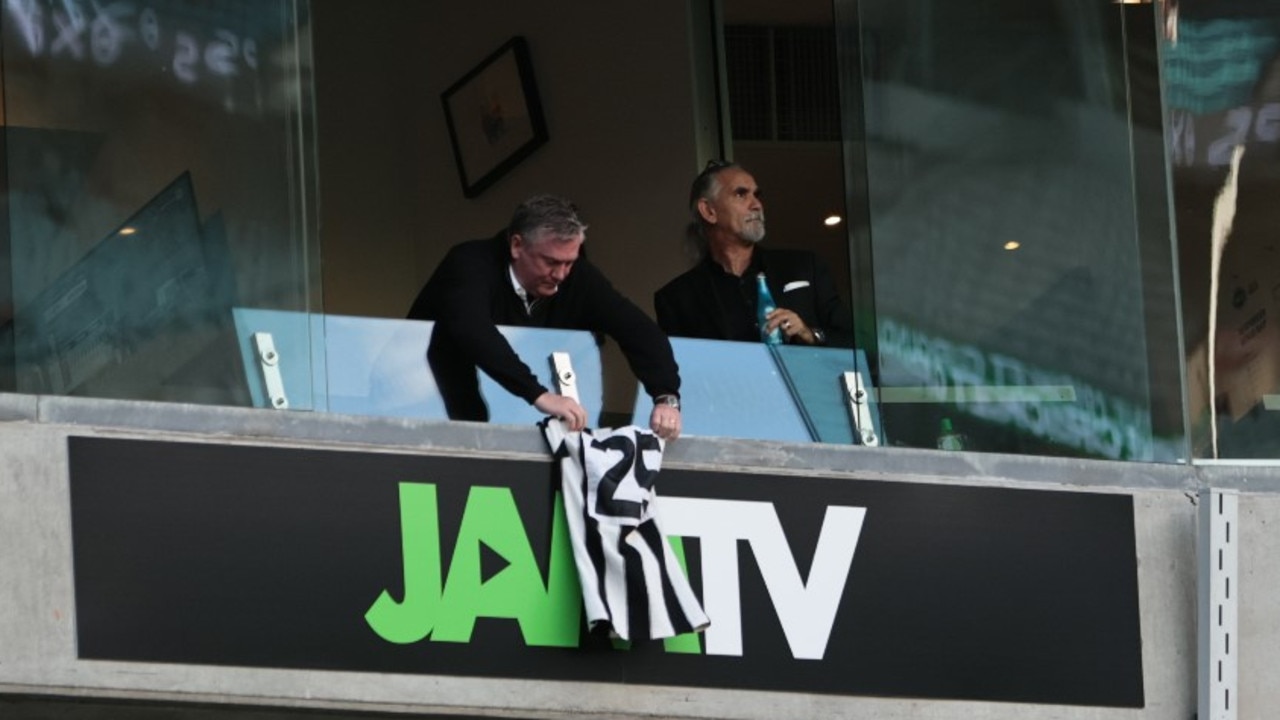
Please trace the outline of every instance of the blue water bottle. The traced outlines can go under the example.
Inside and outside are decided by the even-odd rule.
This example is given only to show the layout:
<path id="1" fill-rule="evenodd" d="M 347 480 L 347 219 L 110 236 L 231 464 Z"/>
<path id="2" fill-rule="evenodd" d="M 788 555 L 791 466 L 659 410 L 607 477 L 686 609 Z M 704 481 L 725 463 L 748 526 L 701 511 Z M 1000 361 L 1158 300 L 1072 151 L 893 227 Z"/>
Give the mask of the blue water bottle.
<path id="1" fill-rule="evenodd" d="M 762 340 L 766 344 L 774 345 L 783 344 L 783 339 L 781 331 L 777 326 L 771 331 L 766 331 L 768 314 L 776 309 L 776 304 L 767 285 L 765 273 L 761 272 L 756 275 L 757 287 L 757 318 Z"/>

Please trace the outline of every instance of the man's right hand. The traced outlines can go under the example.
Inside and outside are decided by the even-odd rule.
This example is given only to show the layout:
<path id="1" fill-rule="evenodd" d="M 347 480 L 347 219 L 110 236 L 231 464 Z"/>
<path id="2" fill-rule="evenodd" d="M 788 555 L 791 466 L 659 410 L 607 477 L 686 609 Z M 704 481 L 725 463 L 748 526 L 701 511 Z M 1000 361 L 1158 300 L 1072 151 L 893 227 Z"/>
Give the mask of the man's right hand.
<path id="1" fill-rule="evenodd" d="M 587 425 L 587 412 L 577 401 L 569 397 L 545 392 L 535 400 L 534 405 L 537 409 L 545 414 L 562 420 L 569 431 L 578 431 L 584 429 Z"/>

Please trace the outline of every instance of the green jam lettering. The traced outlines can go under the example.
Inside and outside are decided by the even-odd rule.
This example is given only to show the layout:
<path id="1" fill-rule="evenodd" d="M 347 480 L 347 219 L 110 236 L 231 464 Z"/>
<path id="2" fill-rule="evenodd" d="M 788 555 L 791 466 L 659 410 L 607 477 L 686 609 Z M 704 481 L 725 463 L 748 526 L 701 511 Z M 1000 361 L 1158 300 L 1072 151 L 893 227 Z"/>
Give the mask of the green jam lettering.
<path id="1" fill-rule="evenodd" d="M 477 617 L 515 619 L 527 645 L 573 648 L 579 644 L 581 594 L 572 557 L 562 503 L 555 503 L 548 579 L 543 580 L 509 488 L 473 487 L 469 493 L 447 580 L 442 583 L 441 550 L 436 489 L 435 485 L 404 483 L 399 486 L 405 593 L 401 602 L 384 590 L 365 615 L 368 625 L 383 639 L 400 645 L 426 640 L 468 643 Z M 481 581 L 480 557 L 483 542 L 507 559 L 510 564 L 485 582 Z"/>
<path id="2" fill-rule="evenodd" d="M 444 577 L 436 485 L 403 483 L 399 487 L 404 597 L 398 601 L 385 589 L 364 616 L 375 633 L 390 643 L 409 644 L 422 641 L 468 643 L 478 618 L 514 619 L 528 646 L 578 647 L 582 620 L 582 599 L 562 502 L 555 500 L 546 578 L 541 572 L 510 488 L 476 486 L 470 489 L 449 565 L 448 578 Z M 697 538 L 701 556 L 702 604 L 713 622 L 702 637 L 692 633 L 664 640 L 666 652 L 735 656 L 743 655 L 743 622 L 739 580 L 739 545 L 745 542 L 751 550 L 793 656 L 798 659 L 822 659 L 829 641 L 865 518 L 866 508 L 827 506 L 812 562 L 806 573 L 797 565 L 773 503 L 665 496 L 659 499 L 659 514 L 673 550 L 686 574 L 683 538 Z M 510 563 L 485 580 L 481 566 L 482 546 L 487 546 Z"/>

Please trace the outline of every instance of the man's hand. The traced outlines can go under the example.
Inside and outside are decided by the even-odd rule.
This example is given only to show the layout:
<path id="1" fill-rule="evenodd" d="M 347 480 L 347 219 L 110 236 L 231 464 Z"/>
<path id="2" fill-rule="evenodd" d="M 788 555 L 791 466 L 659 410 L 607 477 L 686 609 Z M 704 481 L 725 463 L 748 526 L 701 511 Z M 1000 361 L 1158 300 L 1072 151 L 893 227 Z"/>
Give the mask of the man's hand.
<path id="1" fill-rule="evenodd" d="M 778 308 L 768 314 L 766 331 L 771 333 L 774 328 L 780 329 L 788 342 L 812 345 L 817 343 L 817 337 L 798 314 L 791 310 L 784 308 Z"/>
<path id="2" fill-rule="evenodd" d="M 535 400 L 534 405 L 537 409 L 545 414 L 562 420 L 569 431 L 578 431 L 584 429 L 587 424 L 587 412 L 577 401 L 570 397 L 545 392 Z"/>
<path id="3" fill-rule="evenodd" d="M 650 427 L 654 433 L 664 440 L 668 441 L 675 440 L 681 432 L 681 417 L 680 412 L 677 408 L 664 404 L 656 404 L 651 414 Z"/>

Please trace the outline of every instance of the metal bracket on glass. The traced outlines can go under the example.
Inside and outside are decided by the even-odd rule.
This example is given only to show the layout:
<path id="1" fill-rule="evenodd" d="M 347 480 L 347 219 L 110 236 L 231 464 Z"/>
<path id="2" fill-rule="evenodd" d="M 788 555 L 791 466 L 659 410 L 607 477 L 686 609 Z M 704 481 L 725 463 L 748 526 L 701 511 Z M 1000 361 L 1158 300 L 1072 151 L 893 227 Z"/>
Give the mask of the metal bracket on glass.
<path id="1" fill-rule="evenodd" d="M 842 381 L 849 406 L 855 437 L 862 446 L 879 446 L 880 440 L 876 433 L 870 402 L 870 396 L 868 390 L 864 384 L 861 374 L 855 371 L 843 372 Z"/>
<path id="2" fill-rule="evenodd" d="M 266 389 L 266 396 L 271 407 L 275 409 L 287 409 L 289 405 L 285 391 L 281 372 L 279 355 L 275 348 L 272 333 L 262 332 L 255 332 L 252 337 L 254 348 L 263 377 Z"/>
<path id="3" fill-rule="evenodd" d="M 569 353 L 563 352 L 553 352 L 550 357 L 551 366 L 555 377 L 559 394 L 580 401 L 575 374 L 572 365 Z"/>
<path id="4" fill-rule="evenodd" d="M 1199 493 L 1199 533 L 1198 644 L 1199 668 L 1198 717 L 1204 720 L 1235 720 L 1239 704 L 1238 681 L 1238 544 L 1239 530 L 1237 493 L 1207 488 Z"/>

